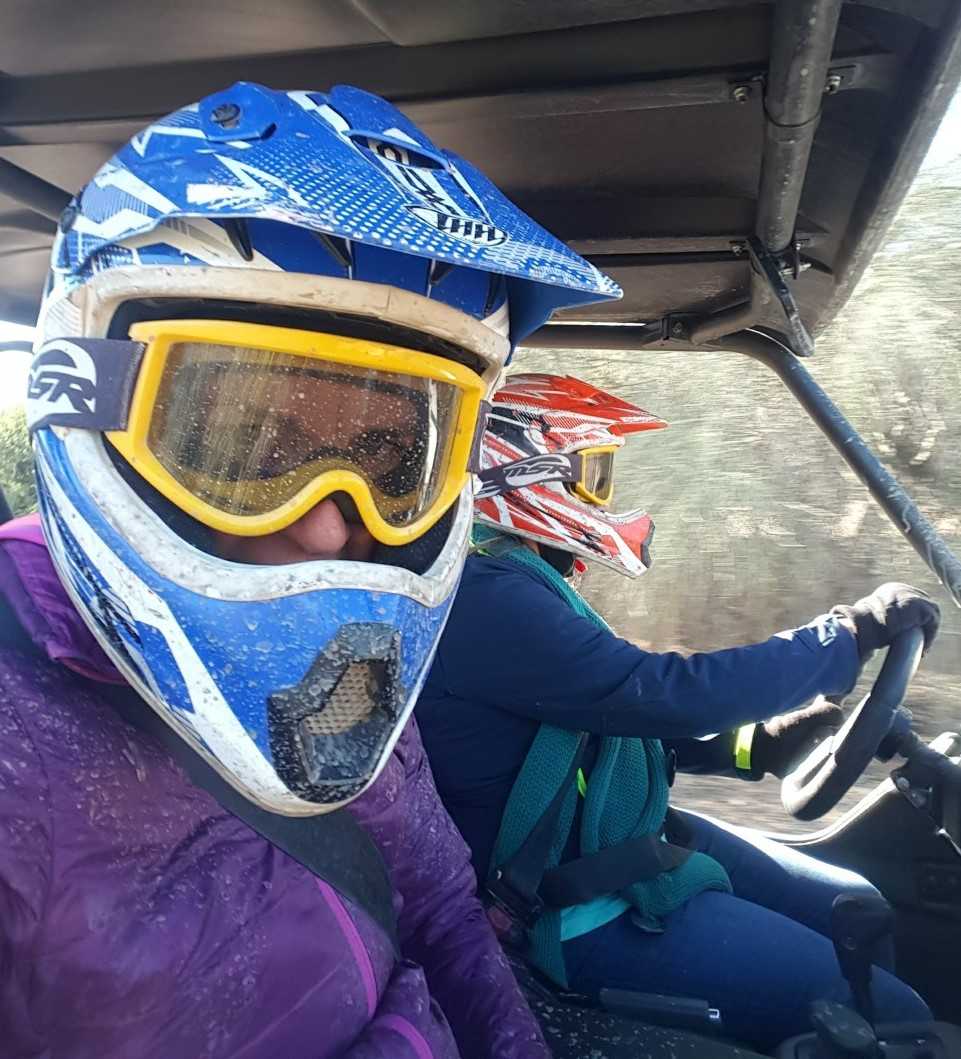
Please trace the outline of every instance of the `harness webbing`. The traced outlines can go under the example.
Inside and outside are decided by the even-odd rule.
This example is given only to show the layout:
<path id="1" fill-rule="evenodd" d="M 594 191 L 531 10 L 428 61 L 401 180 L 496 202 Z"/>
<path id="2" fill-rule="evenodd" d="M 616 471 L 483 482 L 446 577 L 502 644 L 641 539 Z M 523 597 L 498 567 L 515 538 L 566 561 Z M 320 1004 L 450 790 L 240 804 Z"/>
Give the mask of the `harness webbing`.
<path id="1" fill-rule="evenodd" d="M 560 935 L 560 910 L 614 894 L 622 896 L 643 919 L 656 922 L 704 889 L 731 890 L 726 872 L 714 859 L 666 841 L 663 833 L 668 810 L 668 770 L 664 749 L 658 739 L 600 737 L 597 759 L 587 780 L 578 838 L 579 857 L 561 863 L 575 820 L 579 772 L 587 735 L 542 723 L 511 790 L 495 846 L 488 889 L 498 903 L 509 907 L 527 927 L 528 958 L 561 986 L 567 986 Z M 548 563 L 514 539 L 483 525 L 475 528 L 475 550 L 519 564 L 563 599 L 575 612 L 605 629 L 609 627 Z"/>

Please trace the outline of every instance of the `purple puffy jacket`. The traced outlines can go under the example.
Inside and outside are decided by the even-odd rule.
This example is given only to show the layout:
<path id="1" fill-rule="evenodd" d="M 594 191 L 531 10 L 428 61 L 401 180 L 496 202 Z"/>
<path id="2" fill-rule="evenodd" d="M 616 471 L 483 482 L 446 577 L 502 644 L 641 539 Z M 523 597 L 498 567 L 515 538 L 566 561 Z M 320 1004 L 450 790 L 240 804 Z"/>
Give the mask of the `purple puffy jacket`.
<path id="1" fill-rule="evenodd" d="M 50 663 L 0 648 L 0 1047 L 3 1057 L 162 1059 L 374 1059 L 538 1059 L 549 1054 L 476 898 L 468 851 L 439 801 L 416 727 L 410 723 L 383 773 L 350 809 L 378 843 L 395 886 L 403 961 L 397 964 L 388 941 L 367 915 L 221 808 L 207 793 L 192 786 L 166 752 L 120 719 L 89 681 L 119 679 L 61 589 L 35 520 L 28 518 L 0 529 L 0 590 Z"/>

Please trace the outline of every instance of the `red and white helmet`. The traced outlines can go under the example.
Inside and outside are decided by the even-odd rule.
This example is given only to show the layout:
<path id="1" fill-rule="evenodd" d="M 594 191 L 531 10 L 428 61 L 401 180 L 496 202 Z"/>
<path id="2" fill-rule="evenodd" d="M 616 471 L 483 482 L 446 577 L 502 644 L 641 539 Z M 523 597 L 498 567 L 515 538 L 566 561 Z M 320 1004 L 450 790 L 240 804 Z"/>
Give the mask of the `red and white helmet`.
<path id="1" fill-rule="evenodd" d="M 650 567 L 649 547 L 654 528 L 651 518 L 638 509 L 619 515 L 606 510 L 613 492 L 613 463 L 616 450 L 623 445 L 625 434 L 666 427 L 665 421 L 589 384 L 569 376 L 535 373 L 512 375 L 494 396 L 480 455 L 480 486 L 475 496 L 475 519 L 511 534 L 606 565 L 634 578 Z"/>

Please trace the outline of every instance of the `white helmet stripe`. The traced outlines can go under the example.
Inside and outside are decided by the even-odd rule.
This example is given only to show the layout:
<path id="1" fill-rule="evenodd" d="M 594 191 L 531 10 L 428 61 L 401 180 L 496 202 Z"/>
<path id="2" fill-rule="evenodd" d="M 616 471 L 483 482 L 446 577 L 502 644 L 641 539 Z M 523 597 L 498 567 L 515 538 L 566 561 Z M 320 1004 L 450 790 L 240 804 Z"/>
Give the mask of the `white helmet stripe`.
<path id="1" fill-rule="evenodd" d="M 221 691 L 165 602 L 108 548 L 71 502 L 57 481 L 39 462 L 44 483 L 58 512 L 68 525 L 82 549 L 116 593 L 123 599 L 134 620 L 157 630 L 164 638 L 191 693 L 191 703 L 195 712 L 190 714 L 163 706 L 173 721 L 194 730 L 225 768 L 233 772 L 251 791 L 269 800 L 273 795 L 289 803 L 289 793 L 255 743 L 228 705 Z"/>

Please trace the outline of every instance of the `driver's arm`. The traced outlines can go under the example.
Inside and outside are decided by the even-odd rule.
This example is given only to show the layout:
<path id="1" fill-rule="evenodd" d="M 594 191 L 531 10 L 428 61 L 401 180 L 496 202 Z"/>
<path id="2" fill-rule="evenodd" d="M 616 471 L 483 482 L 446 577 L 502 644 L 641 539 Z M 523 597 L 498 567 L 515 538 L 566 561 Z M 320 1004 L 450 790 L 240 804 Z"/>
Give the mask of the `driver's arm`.
<path id="1" fill-rule="evenodd" d="M 677 653 L 649 653 L 575 614 L 562 599 L 530 575 L 505 562 L 490 559 L 468 563 L 456 603 L 437 656 L 450 692 L 540 721 L 597 734 L 685 739 L 726 731 L 794 708 L 818 695 L 846 694 L 854 684 L 860 668 L 855 636 L 834 617 L 824 617 L 805 627 L 780 633 L 761 643 L 685 657 Z"/>

